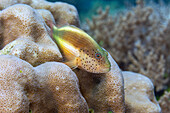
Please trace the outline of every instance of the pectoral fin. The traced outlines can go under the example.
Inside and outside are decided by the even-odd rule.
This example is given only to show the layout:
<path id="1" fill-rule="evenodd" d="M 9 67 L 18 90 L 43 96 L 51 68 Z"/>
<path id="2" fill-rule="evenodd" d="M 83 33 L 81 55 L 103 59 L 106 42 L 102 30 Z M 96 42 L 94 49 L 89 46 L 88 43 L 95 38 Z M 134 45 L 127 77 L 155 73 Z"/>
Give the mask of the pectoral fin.
<path id="1" fill-rule="evenodd" d="M 71 68 L 72 70 L 78 67 L 77 59 L 76 58 L 74 59 L 69 61 L 63 62 L 65 64 Z"/>

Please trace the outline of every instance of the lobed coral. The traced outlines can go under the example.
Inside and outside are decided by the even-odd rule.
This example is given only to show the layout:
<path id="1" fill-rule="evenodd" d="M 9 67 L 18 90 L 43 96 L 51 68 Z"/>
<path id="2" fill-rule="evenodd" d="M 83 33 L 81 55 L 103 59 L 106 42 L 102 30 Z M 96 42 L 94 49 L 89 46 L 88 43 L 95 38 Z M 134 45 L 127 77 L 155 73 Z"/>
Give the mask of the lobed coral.
<path id="1" fill-rule="evenodd" d="M 123 113 L 125 112 L 124 97 L 124 90 L 123 85 L 124 87 L 123 79 L 121 71 L 116 63 L 109 54 L 109 60 L 111 63 L 111 69 L 108 73 L 104 74 L 98 74 L 90 73 L 80 70 L 75 70 L 75 72 L 80 81 L 80 89 L 88 104 L 89 108 L 95 109 L 94 110 L 94 112 L 97 113 L 105 113 L 110 111 L 116 113 Z"/>
<path id="2" fill-rule="evenodd" d="M 88 108 L 92 108 L 97 113 L 110 112 L 121 113 L 125 113 L 125 106 L 124 95 L 124 85 L 121 71 L 109 53 L 109 60 L 111 63 L 111 71 L 105 74 L 96 74 L 90 73 L 77 69 L 73 71 L 67 66 L 59 62 L 62 58 L 61 54 L 56 45 L 49 35 L 49 28 L 43 19 L 49 19 L 57 23 L 58 26 L 65 24 L 73 24 L 79 26 L 78 14 L 76 10 L 73 6 L 63 3 L 52 3 L 42 0 L 10 1 L 6 2 L 0 2 L 0 9 L 4 9 L 0 13 L 0 49 L 2 49 L 0 52 L 0 94 L 0 112 L 29 112 L 30 108 L 32 112 L 51 113 L 55 112 L 62 113 L 88 113 Z M 151 112 L 153 104 L 148 102 L 154 100 L 154 94 L 150 98 L 146 95 L 145 101 L 147 99 L 148 108 Z M 153 93 L 153 87 L 146 89 L 151 95 Z M 154 103 L 156 105 L 155 109 L 160 112 L 159 106 Z M 131 106 L 131 102 L 126 102 L 126 106 Z M 133 111 L 135 106 L 135 105 L 127 110 Z M 125 83 L 132 83 L 127 79 L 125 79 Z M 126 91 L 131 89 L 131 87 L 127 87 Z M 127 96 L 133 96 L 132 92 Z M 139 93 L 141 96 L 146 93 Z M 23 4 L 15 4 L 17 3 L 25 3 Z"/>
<path id="3" fill-rule="evenodd" d="M 83 113 L 87 113 L 88 107 L 93 108 L 96 113 L 100 113 L 112 111 L 116 113 L 124 112 L 124 95 L 122 94 L 123 86 L 122 77 L 121 72 L 114 60 L 109 55 L 109 59 L 112 63 L 112 69 L 109 73 L 101 75 L 99 74 L 90 74 L 81 70 L 75 70 L 76 73 L 80 81 L 80 89 L 79 89 L 78 80 L 76 76 L 69 67 L 61 63 L 53 62 L 48 62 L 40 65 L 36 67 L 33 67 L 28 63 L 16 57 L 12 56 L 5 55 L 1 55 L 0 58 L 1 63 L 0 67 L 1 71 L 0 75 L 2 80 L 0 89 L 1 93 L 0 100 L 2 106 L 0 107 L 1 112 L 28 112 L 29 108 L 33 112 L 40 112 L 44 113 L 49 112 L 68 112 L 73 113 L 78 112 Z M 149 79 L 143 76 L 127 72 L 122 72 L 125 79 L 125 100 L 127 108 L 126 112 L 139 112 L 145 111 L 150 112 L 154 110 L 154 112 L 160 112 L 160 108 L 155 99 L 153 93 L 153 86 Z M 137 84 L 135 79 L 139 79 L 142 81 Z M 143 99 L 142 100 L 138 100 L 137 96 Z M 142 83 L 143 85 L 142 89 L 140 89 Z M 133 90 L 133 87 L 136 87 L 136 90 Z M 87 100 L 87 104 L 85 100 L 85 98 Z M 83 96 L 81 94 L 80 91 L 82 92 Z M 139 104 L 134 103 L 135 101 Z M 141 104 L 138 103 L 140 101 Z M 136 97 L 136 99 L 133 98 Z"/>
<path id="4" fill-rule="evenodd" d="M 123 71 L 123 75 L 125 83 L 125 97 L 126 109 L 126 113 L 160 113 L 161 111 L 161 109 L 155 97 L 154 92 L 154 87 L 150 79 L 143 75 L 136 73 L 128 71 Z M 136 82 L 137 81 L 139 82 Z"/>
<path id="5" fill-rule="evenodd" d="M 89 27 L 87 30 L 100 44 L 110 52 L 113 57 L 118 63 L 122 70 L 129 70 L 133 71 L 138 72 L 147 76 L 152 80 L 157 91 L 165 90 L 170 80 L 169 74 L 170 75 L 169 65 L 170 63 L 169 56 L 168 52 L 170 48 L 169 45 L 170 42 L 169 31 L 170 20 L 165 17 L 164 13 L 161 12 L 154 7 L 145 6 L 142 0 L 137 0 L 137 6 L 131 11 L 127 11 L 122 14 L 116 15 L 113 19 L 113 17 L 109 15 L 109 8 L 106 8 L 106 12 L 101 9 L 98 10 L 98 15 L 93 17 L 92 21 L 88 20 L 87 22 Z M 163 76 L 168 74 L 168 77 Z"/>
<path id="6" fill-rule="evenodd" d="M 14 68 L 10 68 L 16 73 L 21 71 L 28 78 L 30 73 L 31 75 L 29 79 L 23 79 L 27 82 L 23 84 L 17 89 L 24 89 L 17 93 L 25 92 L 23 97 L 19 97 L 16 95 L 21 101 L 14 100 L 11 102 L 20 102 L 25 101 L 27 102 L 26 106 L 24 103 L 17 106 L 7 106 L 9 107 L 2 106 L 1 109 L 5 108 L 4 111 L 8 112 L 8 108 L 12 110 L 11 112 L 26 112 L 30 109 L 34 112 L 83 112 L 81 113 L 87 112 L 88 104 L 92 108 L 94 108 L 96 112 L 109 111 L 124 112 L 124 101 L 123 80 L 121 75 L 121 71 L 111 57 L 110 59 L 113 63 L 113 67 L 111 72 L 102 77 L 101 81 L 104 81 L 99 84 L 97 79 L 102 75 L 91 75 L 90 73 L 84 72 L 83 73 L 88 76 L 91 76 L 94 81 L 89 80 L 94 84 L 91 89 L 87 86 L 82 85 L 88 80 L 80 77 L 79 80 L 84 82 L 80 83 L 80 87 L 84 87 L 83 92 L 90 89 L 91 93 L 90 98 L 87 97 L 88 102 L 86 103 L 84 99 L 80 94 L 78 89 L 77 78 L 70 71 L 68 72 L 66 67 L 62 65 L 57 66 L 53 65 L 56 63 L 43 63 L 49 61 L 58 61 L 62 58 L 60 53 L 56 45 L 53 41 L 48 34 L 48 27 L 45 23 L 42 17 L 47 18 L 47 16 L 50 20 L 54 21 L 52 14 L 47 10 L 42 9 L 36 10 L 31 7 L 27 5 L 20 4 L 16 4 L 5 9 L 1 11 L 0 16 L 2 32 L 1 32 L 0 36 L 2 40 L 1 44 L 2 50 L 1 49 L 2 64 L 5 64 L 3 59 L 7 59 L 10 60 L 8 64 L 12 65 L 21 64 L 18 72 L 14 71 L 17 66 Z M 25 66 L 23 66 L 26 62 L 23 61 L 19 62 L 14 62 L 10 63 L 11 59 L 15 61 L 15 57 L 6 56 L 2 55 L 3 54 L 16 56 L 26 61 L 37 68 L 29 67 L 33 70 L 28 73 L 24 73 Z M 1 75 L 8 74 L 7 76 L 16 77 L 16 81 L 18 84 L 18 77 L 14 74 L 13 76 L 5 71 Z M 5 65 L 0 68 L 9 69 Z M 83 71 L 79 71 L 76 76 L 81 75 L 81 72 Z M 5 78 L 7 79 L 3 81 L 10 81 L 10 78 Z M 30 83 L 36 80 L 36 85 L 32 83 Z M 90 105 L 96 100 L 96 104 Z M 15 88 L 14 87 L 10 94 L 14 94 L 12 92 Z M 82 93 L 84 97 L 87 93 Z M 106 96 L 104 91 L 108 92 Z M 73 97 L 72 93 L 75 93 L 75 96 Z M 105 103 L 102 104 L 103 98 Z M 1 95 L 0 99 L 4 99 Z M 6 88 L 8 85 L 4 84 Z M 98 90 L 92 88 L 96 87 Z M 95 98 L 93 93 L 97 96 Z M 9 98 L 8 95 L 4 97 Z M 48 106 L 44 107 L 46 103 Z M 24 96 L 25 100 L 22 99 Z M 1 90 L 6 90 L 2 88 Z M 11 72 L 10 70 L 7 72 Z M 6 95 L 6 93 L 3 94 Z"/>
<path id="7" fill-rule="evenodd" d="M 0 3 L 0 10 L 4 9 L 12 5 L 20 3 L 22 4 L 26 4 L 31 6 L 32 7 L 36 9 L 44 9 L 48 10 L 53 14 L 54 18 L 57 23 L 56 24 L 60 26 L 67 24 L 76 25 L 74 26 L 79 26 L 79 20 L 77 11 L 75 7 L 66 3 L 58 2 L 53 3 L 43 0 L 1 0 Z"/>
<path id="8" fill-rule="evenodd" d="M 37 12 L 38 10 L 38 12 L 43 18 L 47 25 L 50 26 L 48 22 L 46 21 L 48 20 L 52 21 L 55 25 L 56 24 L 55 21 L 54 17 L 53 16 L 49 10 L 43 9 L 36 9 Z"/>
<path id="9" fill-rule="evenodd" d="M 18 4 L 19 5 L 14 5 L 3 10 L 0 14 L 0 21 L 2 30 L 0 34 L 1 40 L 0 48 L 1 46 L 1 48 L 7 45 L 6 47 L 1 50 L 1 54 L 15 55 L 16 56 L 20 58 L 25 60 L 35 66 L 47 61 L 60 61 L 62 57 L 57 46 L 56 45 L 52 40 L 48 33 L 47 29 L 46 28 L 48 27 L 45 23 L 43 19 L 36 10 L 29 6 L 28 5 Z"/>
<path id="10" fill-rule="evenodd" d="M 28 113 L 30 108 L 31 109 L 33 113 L 42 112 L 40 113 L 55 112 L 66 113 L 70 112 L 74 113 L 78 111 L 80 112 L 78 113 L 87 113 L 88 111 L 88 107 L 86 102 L 79 90 L 78 80 L 75 74 L 70 68 L 63 64 L 62 63 L 52 62 L 45 63 L 36 67 L 32 67 L 29 63 L 14 56 L 4 55 L 0 55 L 0 63 L 1 61 L 0 70 L 0 105 L 0 112 L 7 113 Z"/>

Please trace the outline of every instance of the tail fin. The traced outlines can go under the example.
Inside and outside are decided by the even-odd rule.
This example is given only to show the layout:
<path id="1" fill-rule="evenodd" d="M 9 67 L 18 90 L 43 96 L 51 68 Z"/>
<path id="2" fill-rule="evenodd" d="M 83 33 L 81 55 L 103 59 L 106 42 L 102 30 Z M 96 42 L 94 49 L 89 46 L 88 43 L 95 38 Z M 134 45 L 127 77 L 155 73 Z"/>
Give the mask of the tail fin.
<path id="1" fill-rule="evenodd" d="M 51 20 L 46 19 L 48 25 L 51 25 L 48 27 L 53 28 L 54 24 Z"/>
<path id="2" fill-rule="evenodd" d="M 57 29 L 57 28 L 54 23 L 50 20 L 46 19 L 47 23 L 49 26 L 51 30 L 50 31 L 50 36 L 53 37 L 53 30 L 56 29 Z"/>

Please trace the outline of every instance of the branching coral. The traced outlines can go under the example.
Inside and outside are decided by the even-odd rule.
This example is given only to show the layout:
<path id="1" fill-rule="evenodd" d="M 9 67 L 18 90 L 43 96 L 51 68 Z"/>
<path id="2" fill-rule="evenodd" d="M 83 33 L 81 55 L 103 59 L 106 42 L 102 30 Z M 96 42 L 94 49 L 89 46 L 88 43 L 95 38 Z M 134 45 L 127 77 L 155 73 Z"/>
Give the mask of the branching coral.
<path id="1" fill-rule="evenodd" d="M 137 47 L 135 51 L 133 52 L 135 53 L 128 52 L 128 56 L 130 61 L 131 61 L 132 64 L 129 65 L 128 69 L 137 72 L 144 74 L 151 78 L 153 82 L 156 86 L 157 91 L 161 90 L 165 88 L 167 88 L 167 86 L 166 86 L 169 80 L 169 78 L 165 79 L 163 75 L 165 74 L 165 62 L 164 55 L 160 55 L 160 56 L 155 53 L 155 50 L 151 49 L 152 50 L 146 50 L 148 49 L 139 44 L 138 49 Z M 150 51 L 149 52 L 149 53 L 146 52 Z M 155 66 L 152 65 L 157 65 Z M 157 74 L 159 73 L 160 75 Z M 151 63 L 148 63 L 149 62 Z"/>
<path id="2" fill-rule="evenodd" d="M 165 78 L 164 76 L 167 72 L 170 76 L 169 69 L 169 56 L 168 52 L 169 48 L 170 38 L 168 34 L 169 28 L 169 24 L 163 24 L 162 20 L 163 21 L 167 21 L 163 23 L 167 23 L 170 21 L 166 18 L 163 18 L 164 15 L 151 7 L 144 6 L 143 0 L 139 0 L 137 5 L 132 11 L 126 12 L 122 15 L 120 14 L 113 18 L 108 14 L 110 8 L 107 8 L 105 12 L 100 9 L 98 11 L 98 16 L 93 17 L 93 21 L 87 21 L 89 28 L 89 32 L 99 43 L 103 44 L 103 47 L 107 49 L 118 63 L 123 70 L 129 70 L 133 71 L 138 72 L 147 76 L 153 81 L 157 91 L 159 91 L 167 88 L 166 84 L 167 85 L 170 79 L 167 77 Z"/>

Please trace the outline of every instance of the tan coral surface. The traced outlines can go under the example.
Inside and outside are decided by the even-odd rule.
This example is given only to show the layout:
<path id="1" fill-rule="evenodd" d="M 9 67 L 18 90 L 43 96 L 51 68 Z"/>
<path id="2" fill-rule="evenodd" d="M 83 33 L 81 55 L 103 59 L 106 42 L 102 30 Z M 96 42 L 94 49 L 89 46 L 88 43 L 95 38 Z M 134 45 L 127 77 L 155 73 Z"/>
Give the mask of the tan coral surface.
<path id="1" fill-rule="evenodd" d="M 162 113 L 170 113 L 170 92 L 165 91 L 164 95 L 160 98 L 159 103 L 162 109 Z"/>
<path id="2" fill-rule="evenodd" d="M 44 0 L 32 0 L 32 3 L 28 4 L 29 5 L 34 8 L 37 9 L 46 9 L 50 11 L 52 13 L 57 24 L 57 25 L 61 26 L 69 24 L 72 25 L 79 26 L 80 22 L 79 24 L 79 19 L 77 9 L 73 6 L 66 3 L 60 2 L 56 2 L 54 3 L 48 2 Z"/>
<path id="3" fill-rule="evenodd" d="M 43 18 L 47 25 L 50 27 L 50 24 L 46 21 L 48 20 L 52 21 L 55 25 L 56 24 L 55 21 L 54 17 L 53 16 L 49 10 L 43 9 L 36 9 L 37 12 L 38 10 L 38 12 Z"/>
<path id="4" fill-rule="evenodd" d="M 62 57 L 57 46 L 54 42 L 49 35 L 47 29 L 45 28 L 48 28 L 43 19 L 36 10 L 27 5 L 19 4 L 18 5 L 14 5 L 7 8 L 3 10 L 0 14 L 0 28 L 2 28 L 2 30 L 0 33 L 0 38 L 2 41 L 0 45 L 1 48 L 5 46 L 2 50 L 0 54 L 5 54 L 14 55 L 30 63 L 34 66 L 38 65 L 47 61 L 60 61 Z"/>
<path id="5" fill-rule="evenodd" d="M 4 55 L 0 55 L 0 82 L 0 112 L 5 113 L 28 113 L 30 108 L 31 111 L 32 109 L 32 113 L 52 113 L 56 112 L 61 113 L 87 113 L 88 111 L 88 107 L 85 100 L 81 94 L 79 89 L 78 80 L 74 72 L 67 66 L 61 63 L 53 62 L 48 62 L 38 66 L 34 68 L 28 63 L 14 56 Z"/>
<path id="6" fill-rule="evenodd" d="M 123 71 L 123 75 L 125 84 L 124 89 L 125 87 L 125 99 L 126 109 L 126 113 L 161 113 L 161 109 L 155 97 L 154 92 L 154 87 L 150 79 L 148 78 L 143 75 L 136 73 L 128 71 Z"/>
<path id="7" fill-rule="evenodd" d="M 118 66 L 109 54 L 109 59 L 111 63 L 111 71 L 105 74 L 95 74 L 86 72 L 82 70 L 76 69 L 75 73 L 68 67 L 61 63 L 48 61 L 60 61 L 62 57 L 56 45 L 49 35 L 49 28 L 43 19 L 49 19 L 59 26 L 67 24 L 71 24 L 79 26 L 79 22 L 77 10 L 74 6 L 60 2 L 52 3 L 42 0 L 20 0 L 16 1 L 6 0 L 9 2 L 2 2 L 5 0 L 0 0 L 0 9 L 5 9 L 0 12 L 0 49 L 2 49 L 0 52 L 0 91 L 0 111 L 5 112 L 21 113 L 28 112 L 30 108 L 33 113 L 50 113 L 54 112 L 63 113 L 88 113 L 88 107 L 94 109 L 95 113 L 103 113 L 111 111 L 115 113 L 125 113 L 124 92 L 124 86 L 122 73 Z M 131 86 L 125 88 L 125 95 L 127 94 L 126 99 L 127 112 L 132 111 L 138 113 L 142 111 L 153 112 L 160 112 L 159 106 L 155 100 L 153 92 L 153 87 L 149 79 L 143 76 L 142 81 L 147 82 L 146 89 L 148 92 L 142 91 L 138 85 L 139 90 L 135 90 L 134 93 L 128 92 L 126 89 L 131 89 Z M 126 86 L 128 84 L 139 85 L 141 82 L 136 83 L 129 79 L 125 78 Z M 133 95 L 139 93 L 144 96 Z M 28 5 L 18 4 L 15 3 L 23 3 Z M 148 100 L 152 100 L 149 105 Z M 136 98 L 133 101 L 132 97 Z M 14 56 L 20 57 L 18 59 Z M 3 54 L 9 54 L 7 55 L 1 55 Z M 13 56 L 7 56 L 9 55 L 15 55 Z M 136 99 L 142 99 L 139 101 Z"/>
<path id="8" fill-rule="evenodd" d="M 0 35 L 2 40 L 1 47 L 5 47 L 1 50 L 1 54 L 5 54 L 14 55 L 28 62 L 34 66 L 41 64 L 44 66 L 42 63 L 53 60 L 58 62 L 61 55 L 57 47 L 51 39 L 48 34 L 47 30 L 48 28 L 42 18 L 37 12 L 38 11 L 41 15 L 46 17 L 50 17 L 52 15 L 47 10 L 36 10 L 27 5 L 19 4 L 8 7 L 0 13 L 1 24 L 1 28 L 3 28 L 3 31 Z M 123 79 L 121 73 L 121 72 L 118 67 L 110 55 L 110 61 L 111 61 L 113 65 L 112 70 L 107 74 L 91 75 L 95 76 L 99 76 L 97 77 L 91 78 L 89 79 L 95 79 L 89 84 L 94 84 L 96 89 L 93 90 L 93 92 L 90 91 L 89 93 L 91 93 L 90 97 L 89 104 L 93 104 L 93 108 L 98 112 L 112 111 L 117 112 L 124 112 L 124 102 Z M 36 106 L 43 107 L 45 106 L 37 104 L 37 102 L 34 102 L 30 105 L 33 107 L 35 106 L 37 110 L 33 109 L 31 110 L 36 111 L 40 110 L 41 109 Z M 43 75 L 48 69 L 47 66 L 45 67 L 42 69 L 42 73 L 39 74 Z M 65 84 L 63 87 L 70 86 L 69 82 L 65 82 Z M 50 107 L 50 105 L 54 106 L 57 104 L 53 102 L 52 103 L 48 103 Z M 101 75 L 101 83 L 96 83 L 100 77 Z M 56 96 L 57 95 L 61 96 L 64 94 L 56 93 L 56 95 L 52 95 L 52 96 Z M 90 74 L 86 72 L 81 71 L 89 76 L 90 76 Z M 64 70 L 57 72 L 62 74 Z M 83 83 L 81 80 L 80 82 L 81 86 Z M 62 105 L 64 103 L 60 103 L 58 106 Z M 29 96 L 33 97 L 36 95 L 31 95 Z M 95 104 L 94 105 L 95 100 L 98 104 Z M 50 65 L 51 69 L 54 66 Z M 97 96 L 93 96 L 93 93 L 95 94 Z M 85 82 L 86 80 L 87 79 L 82 80 Z M 57 88 L 61 89 L 63 88 L 57 87 Z M 74 89 L 71 86 L 70 89 Z M 54 82 L 52 79 L 49 79 L 53 81 L 50 82 Z M 106 93 L 108 95 L 105 95 L 105 91 Z M 47 86 L 43 86 L 48 87 L 48 83 Z M 86 87 L 85 91 L 88 87 Z M 38 92 L 42 92 L 41 90 Z M 102 102 L 104 99 L 104 103 Z M 102 88 L 103 86 L 103 89 L 99 89 Z M 67 103 L 66 101 L 63 102 Z M 78 110 L 78 107 L 77 109 L 74 110 Z M 46 97 L 46 95 L 43 96 Z M 36 96 L 38 95 L 37 93 Z M 74 97 L 69 97 L 72 98 Z"/>
<path id="9" fill-rule="evenodd" d="M 79 26 L 80 22 L 79 24 L 79 19 L 77 9 L 72 5 L 66 3 L 60 2 L 54 2 L 56 3 L 49 2 L 45 0 L 0 0 L 0 10 L 8 7 L 15 4 L 20 3 L 29 5 L 34 8 L 37 9 L 44 9 L 48 10 L 52 13 L 57 24 L 59 26 L 70 24 L 72 25 Z"/>
<path id="10" fill-rule="evenodd" d="M 111 63 L 111 69 L 108 73 L 104 74 L 95 74 L 86 72 L 82 70 L 75 70 L 75 72 L 77 75 L 79 79 L 80 83 L 80 89 L 87 102 L 89 106 L 89 108 L 94 109 L 94 112 L 97 113 L 107 113 L 110 111 L 114 112 L 115 113 L 123 113 L 125 112 L 124 99 L 124 92 L 123 85 L 124 87 L 123 79 L 121 71 L 116 63 L 110 55 L 109 53 L 109 60 Z"/>

